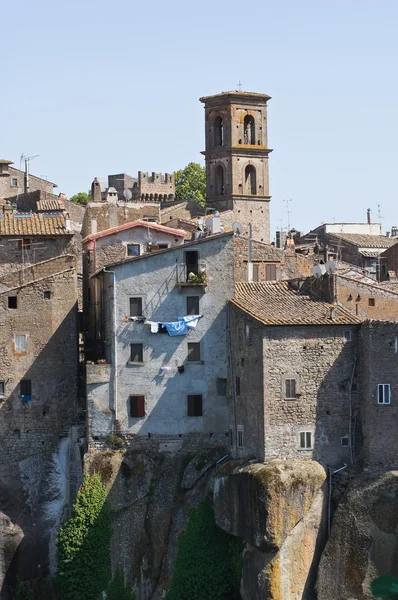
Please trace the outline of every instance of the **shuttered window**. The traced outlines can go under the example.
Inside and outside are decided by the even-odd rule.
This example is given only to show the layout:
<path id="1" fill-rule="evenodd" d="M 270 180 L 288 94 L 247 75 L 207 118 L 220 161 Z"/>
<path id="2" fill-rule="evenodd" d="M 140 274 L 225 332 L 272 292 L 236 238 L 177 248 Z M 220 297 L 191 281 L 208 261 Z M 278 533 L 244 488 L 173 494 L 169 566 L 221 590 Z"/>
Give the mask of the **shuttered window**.
<path id="1" fill-rule="evenodd" d="M 276 280 L 276 265 L 274 264 L 267 264 L 266 267 L 266 280 L 268 281 L 272 281 Z"/>
<path id="2" fill-rule="evenodd" d="M 187 296 L 187 315 L 199 315 L 199 297 L 197 296 Z"/>
<path id="3" fill-rule="evenodd" d="M 312 449 L 312 432 L 300 432 L 300 449 Z"/>
<path id="4" fill-rule="evenodd" d="M 378 403 L 381 404 L 390 404 L 390 384 L 378 384 Z"/>
<path id="5" fill-rule="evenodd" d="M 188 395 L 188 416 L 193 417 L 203 416 L 203 404 L 202 395 Z"/>
<path id="6" fill-rule="evenodd" d="M 131 395 L 130 398 L 130 416 L 134 418 L 140 418 L 145 416 L 145 396 L 141 395 Z"/>
<path id="7" fill-rule="evenodd" d="M 20 382 L 20 392 L 21 396 L 31 396 L 32 392 L 32 389 L 31 380 L 27 379 L 22 379 Z"/>
<path id="8" fill-rule="evenodd" d="M 201 361 L 201 357 L 200 344 L 199 342 L 195 342 L 191 343 L 188 343 L 188 362 L 199 362 Z"/>

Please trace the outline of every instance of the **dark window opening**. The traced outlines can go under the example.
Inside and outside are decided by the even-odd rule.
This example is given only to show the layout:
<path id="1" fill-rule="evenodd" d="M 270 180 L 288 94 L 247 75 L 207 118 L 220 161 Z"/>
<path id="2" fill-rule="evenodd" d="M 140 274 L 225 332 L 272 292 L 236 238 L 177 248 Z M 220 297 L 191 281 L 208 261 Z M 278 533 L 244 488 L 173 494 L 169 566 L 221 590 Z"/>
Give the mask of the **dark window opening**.
<path id="1" fill-rule="evenodd" d="M 312 447 L 312 432 L 301 432 L 300 435 L 300 448 L 303 449 L 311 449 Z"/>
<path id="2" fill-rule="evenodd" d="M 185 254 L 185 262 L 187 269 L 187 278 L 190 273 L 192 273 L 195 275 L 199 275 L 199 255 L 198 251 L 186 251 Z"/>
<path id="3" fill-rule="evenodd" d="M 216 195 L 224 195 L 225 191 L 224 173 L 224 169 L 222 165 L 218 165 L 215 170 L 215 181 Z"/>
<path id="4" fill-rule="evenodd" d="M 285 398 L 288 399 L 296 399 L 297 394 L 296 387 L 296 380 L 294 379 L 286 379 L 285 382 Z"/>
<path id="5" fill-rule="evenodd" d="M 20 392 L 21 396 L 31 396 L 32 392 L 32 389 L 31 380 L 27 379 L 22 379 L 20 382 Z"/>
<path id="6" fill-rule="evenodd" d="M 224 136 L 223 121 L 221 117 L 217 117 L 214 121 L 214 145 L 217 146 L 223 146 L 224 144 Z"/>
<path id="7" fill-rule="evenodd" d="M 217 396 L 226 396 L 227 394 L 227 379 L 225 378 L 217 378 L 216 382 L 217 390 Z"/>
<path id="8" fill-rule="evenodd" d="M 193 417 L 203 416 L 203 404 L 202 395 L 188 395 L 188 416 Z"/>
<path id="9" fill-rule="evenodd" d="M 139 256 L 140 254 L 140 245 L 138 244 L 128 244 L 127 247 L 127 256 Z"/>
<path id="10" fill-rule="evenodd" d="M 189 315 L 199 315 L 199 297 L 197 296 L 187 296 L 187 307 L 186 314 Z"/>
<path id="11" fill-rule="evenodd" d="M 137 418 L 141 418 L 145 416 L 145 396 L 141 395 L 130 395 L 130 417 Z"/>
<path id="12" fill-rule="evenodd" d="M 237 435 L 238 434 L 237 444 L 238 448 L 243 448 L 244 444 L 243 439 L 244 433 L 242 429 L 238 429 Z"/>
<path id="13" fill-rule="evenodd" d="M 266 267 L 266 280 L 269 281 L 275 281 L 276 279 L 276 265 L 274 264 L 267 264 Z"/>
<path id="14" fill-rule="evenodd" d="M 134 298 L 130 298 L 130 316 L 142 316 L 142 298 L 138 297 Z"/>
<path id="15" fill-rule="evenodd" d="M 130 344 L 130 360 L 131 362 L 142 363 L 143 361 L 143 344 L 139 344 L 135 343 L 136 344 Z"/>
<path id="16" fill-rule="evenodd" d="M 5 385 L 5 381 L 0 381 L 0 396 L 4 396 L 5 394 L 5 389 L 6 389 Z"/>
<path id="17" fill-rule="evenodd" d="M 160 250 L 166 249 L 170 246 L 166 243 L 162 243 L 164 244 L 158 244 L 159 251 Z"/>
<path id="18" fill-rule="evenodd" d="M 51 291 L 49 290 L 45 290 L 43 293 L 43 298 L 47 300 L 50 300 L 51 298 Z"/>
<path id="19" fill-rule="evenodd" d="M 257 190 L 256 177 L 256 170 L 254 166 L 252 165 L 247 165 L 245 169 L 245 194 L 250 195 L 256 195 Z"/>
<path id="20" fill-rule="evenodd" d="M 11 309 L 17 309 L 17 297 L 15 296 L 9 296 L 8 299 L 8 308 Z"/>
<path id="21" fill-rule="evenodd" d="M 188 343 L 188 362 L 200 362 L 201 360 L 201 356 L 200 343 L 198 342 L 191 342 L 193 343 Z"/>
<path id="22" fill-rule="evenodd" d="M 375 299 L 373 298 L 369 298 L 368 301 L 368 306 L 373 307 L 375 306 Z"/>
<path id="23" fill-rule="evenodd" d="M 23 238 L 25 239 L 18 240 L 18 250 L 26 249 L 30 249 L 31 247 L 31 240 L 27 238 Z"/>
<path id="24" fill-rule="evenodd" d="M 238 376 L 236 376 L 235 381 L 236 395 L 239 396 L 240 396 L 241 392 L 241 384 L 240 377 Z"/>
<path id="25" fill-rule="evenodd" d="M 250 115 L 246 115 L 244 119 L 244 143 L 250 145 L 256 144 L 255 139 L 255 125 L 254 118 Z"/>
<path id="26" fill-rule="evenodd" d="M 253 264 L 253 282 L 258 282 L 259 280 L 259 265 L 257 264 Z"/>

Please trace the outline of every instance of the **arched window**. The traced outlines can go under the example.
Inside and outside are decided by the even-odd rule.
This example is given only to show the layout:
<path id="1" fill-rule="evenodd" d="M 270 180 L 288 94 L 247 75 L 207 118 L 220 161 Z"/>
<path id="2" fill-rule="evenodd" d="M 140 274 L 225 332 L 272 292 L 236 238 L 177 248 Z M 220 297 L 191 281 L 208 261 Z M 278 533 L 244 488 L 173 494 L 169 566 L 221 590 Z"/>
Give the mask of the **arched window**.
<path id="1" fill-rule="evenodd" d="M 256 180 L 256 170 L 254 166 L 252 165 L 247 165 L 245 169 L 245 194 L 256 195 L 257 191 Z"/>
<path id="2" fill-rule="evenodd" d="M 253 145 L 256 143 L 255 140 L 255 123 L 254 118 L 250 115 L 246 115 L 244 119 L 244 143 L 246 144 Z"/>
<path id="3" fill-rule="evenodd" d="M 223 146 L 224 142 L 223 121 L 221 117 L 217 117 L 214 121 L 214 145 L 217 146 Z"/>
<path id="4" fill-rule="evenodd" d="M 224 170 L 222 166 L 218 165 L 215 170 L 215 183 L 216 195 L 224 195 Z"/>

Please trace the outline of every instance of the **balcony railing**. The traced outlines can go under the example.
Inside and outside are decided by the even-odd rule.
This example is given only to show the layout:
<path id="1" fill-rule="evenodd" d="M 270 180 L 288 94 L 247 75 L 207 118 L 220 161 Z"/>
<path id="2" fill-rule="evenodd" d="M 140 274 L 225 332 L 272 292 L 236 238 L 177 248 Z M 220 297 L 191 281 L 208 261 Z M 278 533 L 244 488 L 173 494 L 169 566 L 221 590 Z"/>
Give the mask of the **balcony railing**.
<path id="1" fill-rule="evenodd" d="M 197 263 L 191 264 L 182 263 L 176 265 L 177 285 L 184 286 L 207 286 L 206 275 L 206 263 L 203 261 L 198 261 Z"/>

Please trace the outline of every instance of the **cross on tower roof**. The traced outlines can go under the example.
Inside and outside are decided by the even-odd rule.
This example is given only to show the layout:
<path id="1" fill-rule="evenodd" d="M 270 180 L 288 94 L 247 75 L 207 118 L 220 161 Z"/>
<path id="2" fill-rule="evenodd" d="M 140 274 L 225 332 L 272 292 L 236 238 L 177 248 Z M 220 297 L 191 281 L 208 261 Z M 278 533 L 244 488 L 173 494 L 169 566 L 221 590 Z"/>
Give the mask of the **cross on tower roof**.
<path id="1" fill-rule="evenodd" d="M 239 81 L 238 85 L 239 91 L 241 91 L 242 85 L 243 84 Z"/>

